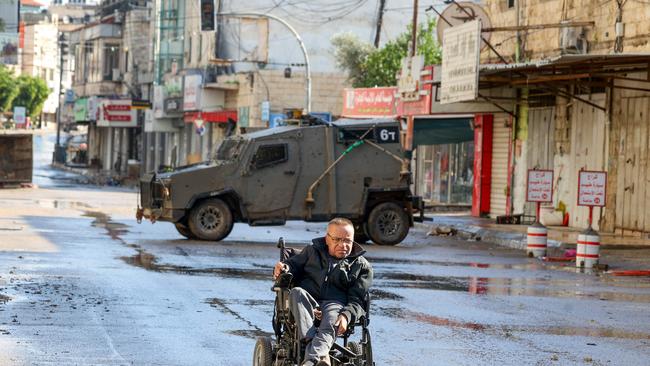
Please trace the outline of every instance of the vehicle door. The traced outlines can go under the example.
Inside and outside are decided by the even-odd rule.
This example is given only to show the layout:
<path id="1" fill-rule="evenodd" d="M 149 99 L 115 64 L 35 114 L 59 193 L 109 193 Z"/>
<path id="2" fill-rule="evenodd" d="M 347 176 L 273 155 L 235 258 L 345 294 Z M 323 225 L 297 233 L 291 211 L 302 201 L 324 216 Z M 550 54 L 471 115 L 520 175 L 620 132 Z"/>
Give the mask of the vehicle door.
<path id="1" fill-rule="evenodd" d="M 298 176 L 300 154 L 298 142 L 292 140 L 273 140 L 256 142 L 243 175 L 245 187 L 244 204 L 249 217 L 253 221 L 263 221 L 286 217 L 287 212 L 292 202 Z"/>

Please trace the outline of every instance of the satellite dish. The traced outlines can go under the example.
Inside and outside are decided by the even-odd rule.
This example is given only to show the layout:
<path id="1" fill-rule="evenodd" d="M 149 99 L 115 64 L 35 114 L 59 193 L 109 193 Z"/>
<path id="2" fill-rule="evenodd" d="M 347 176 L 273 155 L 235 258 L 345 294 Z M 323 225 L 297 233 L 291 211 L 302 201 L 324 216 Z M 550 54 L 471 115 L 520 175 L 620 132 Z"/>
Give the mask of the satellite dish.
<path id="1" fill-rule="evenodd" d="M 441 18 L 437 22 L 437 38 L 439 43 L 442 44 L 444 31 L 450 27 L 462 24 L 472 20 L 477 19 L 481 21 L 481 28 L 488 28 L 492 27 L 490 19 L 486 11 L 478 4 L 470 2 L 458 2 L 450 4 L 441 14 Z M 491 34 L 488 32 L 483 34 L 484 39 L 489 42 Z M 485 42 L 482 42 L 481 50 L 487 46 Z M 446 19 L 451 25 L 444 20 L 442 18 Z M 465 10 L 461 9 L 461 5 Z"/>

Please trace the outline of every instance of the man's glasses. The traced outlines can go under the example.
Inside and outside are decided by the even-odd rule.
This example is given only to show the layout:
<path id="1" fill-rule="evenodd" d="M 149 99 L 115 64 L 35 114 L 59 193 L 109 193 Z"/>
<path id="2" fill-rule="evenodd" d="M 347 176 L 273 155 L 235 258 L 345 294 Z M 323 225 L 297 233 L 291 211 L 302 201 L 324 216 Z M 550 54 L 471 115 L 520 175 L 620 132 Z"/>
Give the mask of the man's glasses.
<path id="1" fill-rule="evenodd" d="M 351 245 L 353 244 L 353 240 L 346 238 L 341 238 L 335 237 L 328 233 L 327 232 L 327 236 L 328 236 L 337 244 L 344 244 Z"/>

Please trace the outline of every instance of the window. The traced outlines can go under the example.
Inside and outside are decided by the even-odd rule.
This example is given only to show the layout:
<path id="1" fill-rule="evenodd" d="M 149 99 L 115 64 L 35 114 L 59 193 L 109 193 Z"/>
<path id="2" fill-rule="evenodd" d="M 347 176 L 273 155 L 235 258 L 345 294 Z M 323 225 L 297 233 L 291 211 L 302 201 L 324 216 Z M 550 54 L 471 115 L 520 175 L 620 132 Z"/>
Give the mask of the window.
<path id="1" fill-rule="evenodd" d="M 506 0 L 507 2 L 507 7 L 510 9 L 515 7 L 515 1 L 517 0 Z"/>
<path id="2" fill-rule="evenodd" d="M 272 145 L 264 145 L 259 147 L 256 152 L 251 162 L 251 167 L 254 169 L 259 169 L 279 164 L 283 162 L 287 161 L 288 151 L 287 144 L 274 144 Z"/>
<path id="3" fill-rule="evenodd" d="M 113 69 L 119 69 L 119 46 L 115 44 L 106 44 L 104 47 L 104 55 L 103 76 L 103 80 L 113 80 Z"/>

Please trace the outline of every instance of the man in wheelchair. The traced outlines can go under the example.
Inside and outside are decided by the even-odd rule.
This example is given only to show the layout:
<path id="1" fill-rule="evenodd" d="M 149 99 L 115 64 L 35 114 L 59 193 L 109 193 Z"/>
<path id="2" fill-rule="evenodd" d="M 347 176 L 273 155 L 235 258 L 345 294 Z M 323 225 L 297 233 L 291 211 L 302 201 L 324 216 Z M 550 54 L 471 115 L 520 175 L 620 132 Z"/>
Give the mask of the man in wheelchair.
<path id="1" fill-rule="evenodd" d="M 289 326 L 280 326 L 274 318 L 277 337 L 281 339 L 282 333 L 277 328 L 282 327 L 285 332 L 293 329 L 294 339 L 304 346 L 304 354 L 300 346 L 294 347 L 300 349 L 295 355 L 304 355 L 301 359 L 292 360 L 307 366 L 330 366 L 333 346 L 338 349 L 338 354 L 352 365 L 372 365 L 370 338 L 367 328 L 368 320 L 368 292 L 372 281 L 373 271 L 368 261 L 362 256 L 365 252 L 361 246 L 353 241 L 354 229 L 352 222 L 344 218 L 335 218 L 328 223 L 326 236 L 314 239 L 312 245 L 306 247 L 299 253 L 292 256 L 285 252 L 286 259 L 277 263 L 274 268 L 273 278 L 277 280 L 274 290 L 281 296 L 277 288 L 281 278 L 292 277 L 292 287 L 285 292 L 288 304 Z M 347 347 L 347 340 L 355 323 L 363 326 L 361 342 Z M 336 336 L 342 336 L 345 342 L 343 347 L 335 343 Z M 283 315 L 277 311 L 277 307 L 282 305 L 281 301 L 276 301 L 276 317 Z M 278 360 L 278 352 L 274 352 L 276 364 Z M 342 361 L 335 358 L 334 363 L 338 364 Z M 287 350 L 280 352 L 286 354 Z"/>

